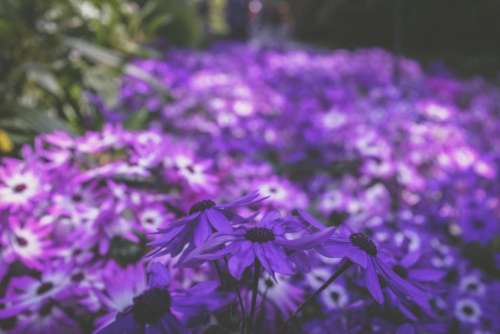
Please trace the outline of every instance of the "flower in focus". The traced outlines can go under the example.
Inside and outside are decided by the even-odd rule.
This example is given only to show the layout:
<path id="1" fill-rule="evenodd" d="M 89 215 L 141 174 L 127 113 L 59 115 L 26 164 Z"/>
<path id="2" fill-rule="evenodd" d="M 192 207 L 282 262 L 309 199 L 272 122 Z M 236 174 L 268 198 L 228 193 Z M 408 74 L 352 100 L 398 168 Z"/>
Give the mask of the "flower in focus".
<path id="1" fill-rule="evenodd" d="M 191 208 L 188 216 L 184 217 L 169 224 L 169 226 L 156 232 L 157 236 L 149 245 L 154 248 L 150 254 L 153 256 L 160 256 L 166 254 L 170 254 L 174 257 L 185 250 L 183 254 L 186 254 L 194 248 L 202 245 L 214 231 L 229 232 L 233 231 L 232 221 L 242 219 L 236 213 L 237 209 L 243 207 L 252 205 L 258 203 L 264 199 L 259 194 L 254 192 L 226 204 L 217 204 L 210 200 L 205 200 L 195 203 Z"/>
<path id="2" fill-rule="evenodd" d="M 299 268 L 294 268 L 297 263 L 290 253 L 295 252 L 299 253 L 318 245 L 332 233 L 333 229 L 325 229 L 321 232 L 304 234 L 299 238 L 292 240 L 286 238 L 286 234 L 300 232 L 300 226 L 293 224 L 290 220 L 282 218 L 277 211 L 270 211 L 262 219 L 252 224 L 243 224 L 232 232 L 220 232 L 213 234 L 205 244 L 193 252 L 191 259 L 215 260 L 227 256 L 229 257 L 228 265 L 230 274 L 237 279 L 241 279 L 243 272 L 257 260 L 269 274 L 273 276 L 277 273 L 288 275 L 292 274 Z"/>
<path id="3" fill-rule="evenodd" d="M 334 235 L 321 246 L 317 249 L 322 255 L 331 257 L 342 258 L 347 258 L 361 267 L 365 270 L 366 286 L 373 298 L 380 304 L 384 304 L 384 296 L 382 286 L 387 287 L 393 294 L 402 299 L 408 299 L 419 306 L 424 310 L 429 310 L 428 296 L 422 291 L 393 271 L 389 264 L 387 256 L 383 255 L 373 241 L 365 235 L 361 233 L 353 233 L 348 236 L 344 235 Z M 408 310 L 402 305 L 398 305 L 406 311 L 405 314 L 411 314 L 412 312 Z"/>

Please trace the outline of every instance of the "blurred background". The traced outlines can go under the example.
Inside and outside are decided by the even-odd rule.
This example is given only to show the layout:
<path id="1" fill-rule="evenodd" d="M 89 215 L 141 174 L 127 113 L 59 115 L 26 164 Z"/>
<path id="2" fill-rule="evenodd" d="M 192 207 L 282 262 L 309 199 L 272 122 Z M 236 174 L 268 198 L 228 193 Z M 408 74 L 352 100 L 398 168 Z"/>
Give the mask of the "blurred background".
<path id="1" fill-rule="evenodd" d="M 500 2 L 496 0 L 314 0 L 84 0 L 1 0 L 0 8 L 0 155 L 14 154 L 20 143 L 30 142 L 35 134 L 61 128 L 77 133 L 100 126 L 98 108 L 99 103 L 110 104 L 115 100 L 120 77 L 124 74 L 136 76 L 154 85 L 156 80 L 129 62 L 133 58 L 158 57 L 167 49 L 173 47 L 205 48 L 216 41 L 229 39 L 246 40 L 263 45 L 302 44 L 327 49 L 380 47 L 393 51 L 396 56 L 403 55 L 415 58 L 429 71 L 450 71 L 459 76 L 467 78 L 480 75 L 493 82 L 499 82 L 500 56 Z"/>

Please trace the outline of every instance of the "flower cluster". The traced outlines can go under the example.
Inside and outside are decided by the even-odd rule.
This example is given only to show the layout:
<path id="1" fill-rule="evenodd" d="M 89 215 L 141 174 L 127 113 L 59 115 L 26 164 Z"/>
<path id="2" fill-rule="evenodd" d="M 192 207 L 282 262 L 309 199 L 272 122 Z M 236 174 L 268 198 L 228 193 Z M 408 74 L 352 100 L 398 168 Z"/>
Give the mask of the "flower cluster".
<path id="1" fill-rule="evenodd" d="M 499 116 L 500 90 L 480 79 L 463 81 L 444 73 L 427 73 L 415 62 L 377 49 L 327 52 L 292 48 L 277 49 L 235 44 L 222 44 L 205 51 L 173 50 L 162 59 L 135 60 L 135 64 L 158 79 L 171 93 L 167 98 L 147 82 L 131 77 L 124 77 L 117 106 L 106 106 L 102 113 L 109 123 L 101 130 L 76 136 L 61 132 L 40 135 L 33 145 L 24 147 L 19 157 L 0 160 L 0 332 L 27 333 L 67 332 L 134 333 L 332 333 L 484 333 L 497 333 L 500 327 L 498 316 L 500 209 L 498 180 L 500 164 Z M 138 110 L 150 111 L 148 129 L 130 132 L 116 123 Z M 399 81 L 392 79 L 398 64 Z"/>

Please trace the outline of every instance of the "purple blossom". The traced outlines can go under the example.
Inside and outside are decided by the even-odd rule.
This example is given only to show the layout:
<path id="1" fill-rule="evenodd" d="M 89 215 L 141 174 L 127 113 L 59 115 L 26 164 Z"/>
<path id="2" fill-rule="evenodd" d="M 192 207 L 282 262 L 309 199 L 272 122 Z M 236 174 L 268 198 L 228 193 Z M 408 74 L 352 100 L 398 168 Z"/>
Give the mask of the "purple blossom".
<path id="1" fill-rule="evenodd" d="M 117 268 L 109 270 L 109 275 L 105 279 L 107 289 L 101 292 L 100 296 L 111 309 L 115 311 L 116 317 L 105 323 L 97 332 L 101 334 L 144 331 L 158 333 L 186 333 L 190 332 L 183 322 L 189 318 L 201 312 L 218 308 L 224 305 L 225 300 L 214 293 L 218 285 L 214 282 L 206 281 L 182 292 L 173 291 L 169 289 L 171 279 L 166 267 L 158 262 L 153 262 L 148 265 L 147 273 L 144 273 L 142 265 L 131 267 L 125 273 L 121 273 Z M 117 287 L 116 282 L 117 277 L 122 278 L 122 285 Z M 111 318 L 108 314 L 107 319 Z"/>
<path id="2" fill-rule="evenodd" d="M 331 234 L 332 228 L 313 234 L 302 234 L 300 238 L 291 240 L 287 238 L 286 233 L 301 232 L 288 220 L 281 218 L 278 212 L 272 211 L 264 215 L 262 219 L 253 223 L 243 224 L 232 232 L 219 232 L 212 235 L 206 243 L 193 252 L 191 259 L 214 260 L 228 256 L 228 269 L 233 277 L 240 279 L 246 268 L 258 261 L 270 275 L 280 274 L 289 275 L 293 274 L 297 269 L 290 252 L 295 251 L 299 252 L 314 247 Z"/>
<path id="3" fill-rule="evenodd" d="M 233 221 L 243 219 L 237 215 L 236 210 L 240 208 L 261 202 L 264 199 L 257 193 L 252 193 L 225 204 L 217 204 L 211 200 L 203 200 L 194 204 L 189 211 L 189 215 L 171 223 L 166 228 L 158 230 L 156 239 L 149 243 L 154 249 L 150 255 L 157 256 L 168 254 L 175 256 L 184 251 L 185 255 L 196 247 L 201 246 L 210 236 L 215 231 L 225 232 L 228 233 L 233 231 Z"/>

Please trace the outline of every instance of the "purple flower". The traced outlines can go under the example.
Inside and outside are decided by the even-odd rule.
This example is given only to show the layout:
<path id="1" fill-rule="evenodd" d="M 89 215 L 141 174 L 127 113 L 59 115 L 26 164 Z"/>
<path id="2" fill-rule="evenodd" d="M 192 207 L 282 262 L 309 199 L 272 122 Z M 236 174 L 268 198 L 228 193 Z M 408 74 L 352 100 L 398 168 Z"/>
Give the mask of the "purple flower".
<path id="1" fill-rule="evenodd" d="M 4 254 L 5 259 L 9 262 L 13 262 L 16 260 L 20 260 L 29 267 L 40 269 L 44 267 L 43 262 L 59 254 L 60 250 L 54 246 L 54 242 L 51 238 L 51 234 L 53 227 L 49 224 L 45 224 L 33 218 L 29 218 L 25 220 L 17 216 L 11 216 L 9 227 L 1 236 L 1 241 L 6 248 Z"/>
<path id="2" fill-rule="evenodd" d="M 264 199 L 258 193 L 254 192 L 226 204 L 217 204 L 210 200 L 205 200 L 195 203 L 189 211 L 189 215 L 171 223 L 168 227 L 158 230 L 156 239 L 149 244 L 155 249 L 150 253 L 153 256 L 160 256 L 166 254 L 170 254 L 176 256 L 184 250 L 185 255 L 193 249 L 203 244 L 214 231 L 217 231 L 229 233 L 233 231 L 232 220 L 242 220 L 236 213 L 236 209 L 255 204 L 260 202 Z"/>
<path id="3" fill-rule="evenodd" d="M 387 257 L 381 253 L 374 242 L 365 235 L 361 233 L 353 233 L 349 236 L 341 235 L 334 235 L 321 246 L 317 249 L 322 255 L 337 258 L 347 258 L 360 266 L 365 270 L 366 286 L 373 298 L 380 304 L 384 303 L 383 285 L 396 295 L 402 299 L 408 299 L 415 303 L 424 310 L 429 310 L 428 296 L 421 290 L 403 278 L 394 271 L 388 263 Z"/>
<path id="4" fill-rule="evenodd" d="M 185 324 L 186 320 L 202 312 L 217 309 L 226 303 L 225 299 L 215 294 L 218 284 L 212 281 L 206 281 L 184 291 L 169 290 L 170 276 L 165 266 L 158 262 L 154 262 L 149 265 L 145 274 L 142 265 L 130 267 L 122 271 L 117 267 L 111 266 L 105 278 L 106 290 L 100 293 L 100 297 L 115 313 L 108 314 L 107 319 L 116 314 L 115 318 L 105 324 L 96 332 L 100 334 L 144 332 L 148 333 L 190 333 Z"/>
<path id="5" fill-rule="evenodd" d="M 277 273 L 288 275 L 293 274 L 297 268 L 291 252 L 298 252 L 315 247 L 332 233 L 333 229 L 325 229 L 320 232 L 312 234 L 308 233 L 302 233 L 301 237 L 293 240 L 288 239 L 286 235 L 291 232 L 300 233 L 299 226 L 288 219 L 282 219 L 277 211 L 270 211 L 262 219 L 254 224 L 243 224 L 231 232 L 220 232 L 213 234 L 205 244 L 193 252 L 190 260 L 213 260 L 228 256 L 228 263 L 229 271 L 234 278 L 241 279 L 243 272 L 257 260 L 270 275 Z"/>
<path id="6" fill-rule="evenodd" d="M 35 161 L 23 161 L 12 159 L 5 159 L 0 167 L 0 209 L 5 208 L 27 208 L 33 200 L 48 190 L 50 186 L 44 181 L 46 181 L 41 170 L 41 166 L 37 166 Z"/>

